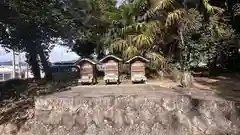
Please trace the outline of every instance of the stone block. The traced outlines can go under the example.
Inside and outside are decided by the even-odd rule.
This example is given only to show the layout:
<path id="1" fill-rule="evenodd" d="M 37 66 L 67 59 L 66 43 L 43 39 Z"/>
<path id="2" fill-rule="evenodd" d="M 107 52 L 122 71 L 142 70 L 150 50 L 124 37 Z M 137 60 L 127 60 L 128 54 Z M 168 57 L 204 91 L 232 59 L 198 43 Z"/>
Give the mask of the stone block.
<path id="1" fill-rule="evenodd" d="M 53 109 L 53 107 L 49 102 L 50 99 L 43 98 L 39 97 L 41 98 L 37 98 L 35 101 L 35 109 L 38 110 L 44 110 L 49 111 Z"/>
<path id="2" fill-rule="evenodd" d="M 66 127 L 68 130 L 72 129 L 75 123 L 75 116 L 70 113 L 66 112 L 65 111 L 62 115 L 62 125 Z"/>
<path id="3" fill-rule="evenodd" d="M 62 126 L 60 126 L 56 128 L 51 132 L 51 135 L 68 135 L 69 131 L 64 127 Z"/>
<path id="4" fill-rule="evenodd" d="M 61 125 L 62 123 L 62 118 L 63 116 L 61 111 L 52 111 L 49 116 L 48 119 L 48 124 L 55 125 Z"/>
<path id="5" fill-rule="evenodd" d="M 30 133 L 32 133 L 34 135 L 53 135 L 51 133 L 51 129 L 52 128 L 48 127 L 48 125 L 37 122 L 35 122 L 32 126 L 32 127 L 30 131 Z"/>
<path id="6" fill-rule="evenodd" d="M 193 105 L 192 98 L 189 96 L 183 96 L 181 97 L 177 97 L 176 102 L 176 106 L 177 110 L 183 113 L 186 113 L 190 111 L 191 109 L 192 111 Z"/>
<path id="7" fill-rule="evenodd" d="M 116 109 L 115 115 L 114 116 L 114 120 L 113 118 L 116 127 L 119 128 L 123 126 L 124 126 L 125 122 L 124 115 L 124 111 L 121 109 Z"/>
<path id="8" fill-rule="evenodd" d="M 36 120 L 41 122 L 45 124 L 49 124 L 49 118 L 51 111 L 49 110 L 40 110 L 36 109 L 35 112 L 35 118 Z"/>
<path id="9" fill-rule="evenodd" d="M 132 125 L 136 123 L 140 120 L 136 110 L 133 110 L 129 107 L 127 107 L 125 111 L 125 122 L 128 124 Z"/>
<path id="10" fill-rule="evenodd" d="M 8 135 L 16 135 L 18 133 L 18 129 L 17 125 L 10 123 L 8 123 L 4 128 L 5 133 Z"/>
<path id="11" fill-rule="evenodd" d="M 175 97 L 167 97 L 163 99 L 163 106 L 166 110 L 170 111 L 174 111 L 176 108 L 176 103 L 175 98 L 177 97 L 173 98 Z"/>
<path id="12" fill-rule="evenodd" d="M 148 126 L 144 121 L 142 121 L 139 123 L 140 124 L 136 126 L 136 130 L 134 134 L 137 135 L 148 135 L 150 133 L 151 129 L 149 128 L 149 124 Z"/>
<path id="13" fill-rule="evenodd" d="M 102 109 L 100 105 L 96 105 L 93 109 L 93 120 L 97 125 L 101 125 L 102 122 L 103 124 L 104 116 L 104 112 L 103 107 Z"/>
<path id="14" fill-rule="evenodd" d="M 153 114 L 148 110 L 150 109 L 145 108 L 141 110 L 140 111 L 140 119 L 145 122 L 149 125 L 153 126 L 152 125 L 154 124 L 155 120 L 155 114 Z"/>
<path id="15" fill-rule="evenodd" d="M 116 108 L 118 107 L 109 107 L 111 108 L 106 108 L 104 112 L 104 118 L 110 119 L 114 119 L 115 112 L 115 108 Z M 119 109 L 121 109 L 121 108 L 117 108 Z"/>
<path id="16" fill-rule="evenodd" d="M 126 97 L 120 96 L 118 97 L 116 97 L 114 101 L 114 106 L 113 104 L 114 108 L 122 109 L 125 109 L 127 106 L 126 100 L 125 102 Z"/>
<path id="17" fill-rule="evenodd" d="M 86 129 L 80 127 L 74 126 L 69 132 L 67 135 L 83 135 Z"/>
<path id="18" fill-rule="evenodd" d="M 86 126 L 86 122 L 84 114 L 79 112 L 79 113 L 75 115 L 75 122 L 76 126 L 81 127 L 85 128 L 84 127 Z"/>
<path id="19" fill-rule="evenodd" d="M 84 135 L 97 135 L 98 134 L 98 130 L 96 124 L 95 123 L 91 123 L 93 124 L 89 125 Z"/>
<path id="20" fill-rule="evenodd" d="M 141 109 L 142 106 L 145 102 L 147 98 L 145 98 L 141 96 L 136 96 L 138 97 L 135 97 L 134 103 L 137 109 Z"/>
<path id="21" fill-rule="evenodd" d="M 115 97 L 113 96 L 105 96 L 101 98 L 98 98 L 94 101 L 97 103 L 102 105 L 102 108 L 109 108 L 113 106 L 114 105 Z"/>
<path id="22" fill-rule="evenodd" d="M 105 127 L 100 129 L 98 133 L 98 135 L 111 135 L 115 134 L 115 132 L 112 126 L 106 125 Z"/>

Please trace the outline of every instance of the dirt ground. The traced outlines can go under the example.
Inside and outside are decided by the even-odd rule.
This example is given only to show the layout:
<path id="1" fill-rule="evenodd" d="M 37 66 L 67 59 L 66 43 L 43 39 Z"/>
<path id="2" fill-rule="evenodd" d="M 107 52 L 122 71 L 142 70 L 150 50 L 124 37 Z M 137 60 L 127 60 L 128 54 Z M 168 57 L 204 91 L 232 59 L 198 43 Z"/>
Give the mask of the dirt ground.
<path id="1" fill-rule="evenodd" d="M 222 74 L 221 76 L 209 77 L 194 77 L 193 83 L 191 88 L 190 88 L 193 92 L 196 91 L 206 91 L 206 93 L 214 93 L 224 99 L 237 102 L 240 104 L 240 74 Z M 180 84 L 179 82 L 176 82 L 170 79 L 167 79 L 170 77 L 167 77 L 160 80 L 153 80 L 149 79 L 146 83 L 148 84 L 155 85 L 163 87 L 172 89 L 173 88 L 179 88 Z M 122 80 L 121 84 L 119 85 L 131 85 L 131 82 L 128 80 Z M 99 80 L 98 84 L 96 85 L 104 85 L 104 81 Z"/>
<path id="2" fill-rule="evenodd" d="M 200 89 L 205 90 L 224 90 L 239 91 L 240 93 L 240 75 L 239 78 L 235 76 L 231 75 L 221 75 L 223 76 L 209 77 L 194 77 L 192 88 Z M 175 82 L 170 79 L 164 79 L 162 80 L 149 80 L 148 83 L 151 84 L 155 84 L 159 85 L 163 87 L 171 88 L 179 86 L 179 83 L 177 82 Z"/>
<path id="3" fill-rule="evenodd" d="M 220 76 L 210 77 L 194 77 L 193 84 L 191 88 L 192 89 L 194 90 L 195 89 L 206 91 L 211 91 L 215 93 L 220 96 L 220 97 L 228 100 L 235 101 L 238 103 L 240 103 L 240 74 L 224 74 Z M 147 83 L 152 84 L 159 85 L 163 87 L 172 88 L 178 87 L 179 85 L 180 84 L 169 79 L 164 79 L 162 80 L 149 80 L 149 82 Z"/>

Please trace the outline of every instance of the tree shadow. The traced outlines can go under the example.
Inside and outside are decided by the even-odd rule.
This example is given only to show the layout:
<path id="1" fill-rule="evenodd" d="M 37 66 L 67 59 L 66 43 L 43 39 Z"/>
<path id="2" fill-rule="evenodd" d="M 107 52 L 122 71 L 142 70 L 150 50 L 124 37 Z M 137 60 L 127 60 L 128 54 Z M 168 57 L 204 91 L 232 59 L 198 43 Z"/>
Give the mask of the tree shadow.
<path id="1" fill-rule="evenodd" d="M 34 106 L 34 98 L 40 96 L 51 94 L 57 92 L 59 92 L 69 90 L 71 86 L 75 86 L 75 84 L 72 80 L 70 81 L 65 81 L 49 82 L 46 80 L 39 80 L 37 81 L 30 79 L 25 80 L 21 79 L 14 79 L 3 82 L 0 83 L 0 116 L 2 116 L 0 119 L 0 125 L 4 123 L 11 122 L 20 124 L 25 122 L 28 118 L 28 110 L 31 110 Z"/>
<path id="2" fill-rule="evenodd" d="M 54 92 L 62 91 L 69 88 L 71 86 L 76 86 L 78 81 L 77 80 L 65 81 L 66 80 L 60 81 L 54 81 L 50 82 L 46 80 L 40 80 L 36 81 L 32 79 L 25 79 L 27 80 L 21 79 L 14 79 L 10 80 L 3 82 L 0 83 L 0 105 L 1 107 L 1 103 L 7 100 L 17 101 L 21 99 L 26 99 L 30 97 L 38 96 L 43 95 L 50 94 Z"/>
<path id="3" fill-rule="evenodd" d="M 236 105 L 236 108 L 240 115 L 240 74 L 223 74 L 223 75 L 211 77 L 195 77 L 194 86 L 196 88 L 203 90 L 211 90 L 215 91 L 216 95 L 217 95 L 220 97 L 229 101 L 233 101 Z"/>
<path id="4" fill-rule="evenodd" d="M 235 74 L 223 74 L 225 75 L 210 77 L 195 77 L 195 80 L 194 85 L 196 88 L 203 89 L 212 90 L 216 90 L 216 94 L 223 98 L 231 101 L 240 102 L 240 75 Z"/>

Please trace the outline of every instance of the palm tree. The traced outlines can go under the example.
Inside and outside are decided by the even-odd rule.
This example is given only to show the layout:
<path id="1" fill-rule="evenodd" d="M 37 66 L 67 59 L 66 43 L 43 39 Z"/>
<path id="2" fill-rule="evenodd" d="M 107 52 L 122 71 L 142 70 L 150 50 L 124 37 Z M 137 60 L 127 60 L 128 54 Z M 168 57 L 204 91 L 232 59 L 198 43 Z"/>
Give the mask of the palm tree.
<path id="1" fill-rule="evenodd" d="M 175 0 L 125 0 L 121 6 L 109 15 L 110 20 L 113 25 L 106 35 L 106 44 L 109 44 L 109 49 L 110 47 L 113 53 L 120 55 L 126 59 L 131 57 L 135 55 L 142 55 L 152 60 L 152 67 L 156 69 L 162 68 L 166 61 L 166 57 L 162 51 L 167 52 L 171 52 L 164 50 L 170 48 L 165 45 L 168 45 L 169 41 L 175 40 L 177 41 L 174 48 L 180 48 L 185 45 L 183 35 L 184 30 L 183 26 L 189 18 L 188 15 L 188 10 L 184 3 L 180 3 L 179 1 Z M 202 0 L 198 4 L 199 10 L 209 17 L 213 15 L 222 11 L 221 8 L 216 7 L 209 4 L 208 0 Z M 172 51 L 171 54 L 175 54 Z"/>
<path id="2" fill-rule="evenodd" d="M 162 68 L 161 65 L 164 65 L 166 61 L 160 49 L 163 44 L 166 37 L 166 33 L 170 32 L 175 33 L 171 30 L 179 25 L 181 21 L 185 16 L 185 11 L 182 5 L 175 1 L 171 0 L 167 0 L 159 1 L 155 6 L 147 0 L 126 0 L 115 12 L 114 17 L 109 17 L 116 19 L 111 21 L 115 22 L 119 25 L 114 25 L 107 35 L 107 43 L 110 44 L 111 51 L 122 56 L 126 59 L 131 57 L 135 55 L 141 55 L 146 57 L 153 61 L 151 66 L 157 69 Z"/>

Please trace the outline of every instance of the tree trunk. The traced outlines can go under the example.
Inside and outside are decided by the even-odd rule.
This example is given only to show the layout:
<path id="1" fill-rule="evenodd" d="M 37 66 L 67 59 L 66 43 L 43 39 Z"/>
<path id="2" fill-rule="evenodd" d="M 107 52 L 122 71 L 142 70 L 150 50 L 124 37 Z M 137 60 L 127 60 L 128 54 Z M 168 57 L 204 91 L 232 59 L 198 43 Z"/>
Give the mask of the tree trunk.
<path id="1" fill-rule="evenodd" d="M 179 34 L 181 42 L 181 46 L 180 49 L 181 47 L 180 51 L 181 49 L 180 55 L 180 59 L 181 71 L 184 71 L 185 69 L 186 64 L 185 61 L 183 54 L 185 47 L 185 45 L 183 35 L 183 28 L 180 28 L 179 30 Z"/>
<path id="2" fill-rule="evenodd" d="M 187 88 L 191 87 L 193 82 L 193 77 L 190 72 L 183 72 L 182 75 L 180 82 L 182 87 Z"/>
<path id="3" fill-rule="evenodd" d="M 52 80 L 52 74 L 48 60 L 46 57 L 46 56 L 43 49 L 41 45 L 39 45 L 39 49 L 38 53 L 40 58 L 40 60 L 42 64 L 44 73 L 45 73 L 45 78 L 48 80 Z"/>
<path id="4" fill-rule="evenodd" d="M 183 33 L 183 29 L 182 27 L 183 27 L 182 25 L 180 29 L 179 32 L 180 37 L 182 48 L 181 46 L 182 53 L 181 51 L 182 56 L 181 54 L 182 57 L 181 58 L 182 62 L 181 66 L 182 70 L 182 76 L 181 74 L 180 84 L 185 88 L 191 87 L 193 78 L 190 72 L 189 71 L 190 52 L 190 47 L 187 43 L 187 46 L 184 41 Z M 186 56 L 184 57 L 183 58 L 183 54 L 184 52 Z"/>
<path id="5" fill-rule="evenodd" d="M 27 61 L 28 63 L 34 76 L 34 78 L 38 80 L 41 79 L 40 68 L 40 64 L 39 66 L 36 50 L 36 46 L 32 45 L 34 44 L 31 44 L 27 45 L 26 49 L 27 55 L 26 53 Z"/>

